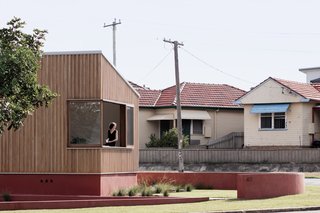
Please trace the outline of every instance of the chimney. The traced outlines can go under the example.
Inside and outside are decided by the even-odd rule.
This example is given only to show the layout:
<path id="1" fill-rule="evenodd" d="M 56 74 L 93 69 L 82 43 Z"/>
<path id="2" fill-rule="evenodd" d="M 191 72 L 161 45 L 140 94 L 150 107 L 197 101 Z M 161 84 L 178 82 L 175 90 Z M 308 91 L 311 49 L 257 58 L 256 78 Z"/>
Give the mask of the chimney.
<path id="1" fill-rule="evenodd" d="M 309 83 L 320 83 L 320 67 L 315 67 L 311 68 L 305 68 L 299 69 L 299 71 L 305 73 L 306 75 L 306 82 Z"/>

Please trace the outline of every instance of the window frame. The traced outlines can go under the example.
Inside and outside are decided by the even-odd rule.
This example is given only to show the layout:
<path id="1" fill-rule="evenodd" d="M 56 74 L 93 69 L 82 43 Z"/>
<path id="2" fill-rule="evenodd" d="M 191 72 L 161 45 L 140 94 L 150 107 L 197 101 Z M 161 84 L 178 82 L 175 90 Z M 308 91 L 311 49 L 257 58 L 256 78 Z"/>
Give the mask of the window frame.
<path id="1" fill-rule="evenodd" d="M 114 101 L 105 99 L 67 99 L 67 147 L 70 148 L 112 148 L 110 149 L 119 148 L 133 148 L 135 145 L 135 118 L 135 108 L 134 104 L 131 104 Z M 94 144 L 72 144 L 70 140 L 70 124 L 71 126 L 70 117 L 70 102 L 99 102 L 100 108 L 100 128 L 99 132 L 100 136 L 100 143 Z M 125 134 L 121 137 L 120 135 L 117 137 L 121 138 L 120 137 L 126 142 L 124 142 L 125 146 L 116 146 L 112 147 L 108 146 L 103 146 L 104 138 L 104 132 L 103 132 L 105 127 L 104 124 L 104 103 L 108 103 L 120 105 L 120 113 L 122 113 L 121 109 L 123 108 L 125 113 L 124 112 L 124 117 L 120 118 L 120 120 L 125 122 L 124 128 L 120 134 Z M 127 117 L 127 107 L 133 108 L 132 109 L 132 144 L 128 144 L 128 135 L 127 130 L 128 126 Z"/>
<path id="2" fill-rule="evenodd" d="M 192 135 L 203 135 L 204 131 L 203 129 L 204 125 L 203 126 L 204 121 L 199 119 L 193 119 L 191 123 Z M 194 127 L 194 121 L 200 121 L 201 123 L 201 133 L 197 132 L 195 134 Z"/>
<path id="3" fill-rule="evenodd" d="M 287 113 L 285 112 L 274 112 L 272 113 L 259 113 L 259 130 L 264 131 L 272 130 L 273 131 L 278 131 L 287 130 Z M 263 128 L 261 127 L 262 123 L 261 121 L 262 117 L 263 114 L 271 114 L 271 128 Z M 282 128 L 275 128 L 275 120 L 277 115 L 275 115 L 281 113 L 283 113 L 283 115 L 280 115 L 284 117 L 284 127 Z"/>

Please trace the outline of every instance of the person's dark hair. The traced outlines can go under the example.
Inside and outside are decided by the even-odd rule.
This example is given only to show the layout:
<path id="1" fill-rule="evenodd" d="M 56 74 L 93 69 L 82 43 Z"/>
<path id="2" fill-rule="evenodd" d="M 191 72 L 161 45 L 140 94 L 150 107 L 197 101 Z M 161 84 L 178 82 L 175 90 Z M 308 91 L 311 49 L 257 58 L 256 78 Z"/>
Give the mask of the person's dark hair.
<path id="1" fill-rule="evenodd" d="M 115 123 L 113 122 L 109 124 L 109 129 L 112 129 L 115 125 Z"/>

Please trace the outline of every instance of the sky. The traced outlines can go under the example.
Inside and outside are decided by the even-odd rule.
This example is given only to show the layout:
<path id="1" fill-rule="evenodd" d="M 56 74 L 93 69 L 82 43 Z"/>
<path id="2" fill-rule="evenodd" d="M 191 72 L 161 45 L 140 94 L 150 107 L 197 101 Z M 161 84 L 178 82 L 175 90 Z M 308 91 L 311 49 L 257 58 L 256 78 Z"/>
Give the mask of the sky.
<path id="1" fill-rule="evenodd" d="M 46 29 L 48 33 L 43 51 L 83 51 L 100 50 L 111 63 L 113 62 L 112 28 L 103 28 L 104 23 L 111 24 L 115 18 L 122 21 L 117 27 L 116 35 L 117 51 L 117 70 L 126 79 L 153 89 L 163 89 L 175 84 L 174 60 L 173 45 L 163 42 L 163 38 L 184 43 L 178 50 L 179 60 L 180 82 L 227 84 L 241 89 L 248 90 L 269 77 L 273 77 L 302 82 L 306 81 L 305 74 L 299 72 L 299 68 L 320 67 L 320 30 L 319 25 L 320 15 L 319 11 L 320 1 L 316 0 L 155 0 L 79 0 L 75 1 L 67 0 L 44 1 L 36 0 L 0 0 L 0 28 L 5 27 L 7 22 L 15 16 L 21 18 L 26 22 L 25 32 L 31 33 L 33 28 Z"/>

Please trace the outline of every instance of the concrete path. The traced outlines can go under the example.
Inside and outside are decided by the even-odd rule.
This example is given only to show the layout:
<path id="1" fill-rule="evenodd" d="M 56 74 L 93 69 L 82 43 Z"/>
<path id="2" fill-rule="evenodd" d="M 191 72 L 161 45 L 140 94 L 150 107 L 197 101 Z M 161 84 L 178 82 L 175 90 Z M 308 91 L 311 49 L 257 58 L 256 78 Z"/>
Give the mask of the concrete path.
<path id="1" fill-rule="evenodd" d="M 305 178 L 305 185 L 308 186 L 320 186 L 320 179 L 312 178 Z"/>

